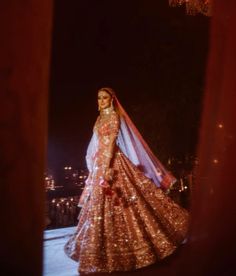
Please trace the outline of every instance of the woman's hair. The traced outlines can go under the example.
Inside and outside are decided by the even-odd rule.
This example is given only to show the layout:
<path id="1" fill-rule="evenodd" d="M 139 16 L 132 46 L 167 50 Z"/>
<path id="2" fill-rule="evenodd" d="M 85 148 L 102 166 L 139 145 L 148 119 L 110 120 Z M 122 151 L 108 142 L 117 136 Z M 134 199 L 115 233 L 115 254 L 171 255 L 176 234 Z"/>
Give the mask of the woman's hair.
<path id="1" fill-rule="evenodd" d="M 106 87 L 102 87 L 104 88 L 101 88 L 97 91 L 99 92 L 100 91 L 104 91 L 111 95 L 113 98 L 115 96 L 115 92 L 112 88 Z"/>

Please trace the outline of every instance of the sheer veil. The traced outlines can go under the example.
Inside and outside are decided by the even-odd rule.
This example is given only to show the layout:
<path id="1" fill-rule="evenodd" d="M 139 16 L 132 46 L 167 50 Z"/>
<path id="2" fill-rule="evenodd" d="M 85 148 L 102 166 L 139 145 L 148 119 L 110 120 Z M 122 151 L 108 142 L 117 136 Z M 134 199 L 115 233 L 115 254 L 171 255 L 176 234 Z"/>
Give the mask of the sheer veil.
<path id="1" fill-rule="evenodd" d="M 134 165 L 135 165 L 149 178 L 159 187 L 165 189 L 169 189 L 172 184 L 176 181 L 175 177 L 165 168 L 153 153 L 145 141 L 124 109 L 120 103 L 114 92 L 111 88 L 103 88 L 99 90 L 104 90 L 108 92 L 113 98 L 113 103 L 114 107 L 120 118 L 120 128 L 117 140 L 117 144 L 122 151 Z M 87 152 L 86 159 L 88 170 L 91 172 L 93 169 L 93 162 L 96 151 L 97 145 L 97 138 L 95 133 L 94 133 L 88 147 Z M 88 178 L 87 184 L 89 184 L 89 180 Z"/>
<path id="2" fill-rule="evenodd" d="M 117 141 L 118 145 L 122 151 L 129 159 L 135 165 L 149 178 L 159 187 L 164 189 L 168 189 L 176 180 L 172 174 L 167 170 L 164 167 L 161 163 L 153 153 L 150 148 L 145 141 L 124 109 L 115 95 L 114 96 L 114 100 L 117 112 L 120 116 L 120 129 Z"/>

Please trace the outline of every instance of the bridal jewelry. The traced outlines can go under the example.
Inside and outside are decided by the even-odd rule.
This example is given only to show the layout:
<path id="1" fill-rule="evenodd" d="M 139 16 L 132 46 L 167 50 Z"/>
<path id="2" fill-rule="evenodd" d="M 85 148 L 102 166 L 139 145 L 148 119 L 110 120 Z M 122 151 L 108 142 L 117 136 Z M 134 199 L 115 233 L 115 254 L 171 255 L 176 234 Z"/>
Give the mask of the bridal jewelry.
<path id="1" fill-rule="evenodd" d="M 100 114 L 107 114 L 105 115 L 112 113 L 114 110 L 114 108 L 112 104 L 111 106 L 105 109 L 101 110 L 100 109 Z"/>

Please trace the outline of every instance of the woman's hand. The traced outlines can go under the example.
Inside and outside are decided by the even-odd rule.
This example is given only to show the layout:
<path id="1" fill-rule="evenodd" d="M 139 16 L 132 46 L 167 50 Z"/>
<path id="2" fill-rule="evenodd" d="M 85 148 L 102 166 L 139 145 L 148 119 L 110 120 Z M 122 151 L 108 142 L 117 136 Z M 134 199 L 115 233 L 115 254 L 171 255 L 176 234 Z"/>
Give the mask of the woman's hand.
<path id="1" fill-rule="evenodd" d="M 104 169 L 104 171 L 103 175 L 100 176 L 100 183 L 99 183 L 102 187 L 106 188 L 111 187 L 111 183 L 113 179 L 114 171 L 113 169 L 108 167 L 109 168 Z"/>
<path id="2" fill-rule="evenodd" d="M 114 174 L 114 169 L 110 168 L 107 168 L 105 171 L 104 179 L 109 182 L 111 182 L 113 180 Z"/>

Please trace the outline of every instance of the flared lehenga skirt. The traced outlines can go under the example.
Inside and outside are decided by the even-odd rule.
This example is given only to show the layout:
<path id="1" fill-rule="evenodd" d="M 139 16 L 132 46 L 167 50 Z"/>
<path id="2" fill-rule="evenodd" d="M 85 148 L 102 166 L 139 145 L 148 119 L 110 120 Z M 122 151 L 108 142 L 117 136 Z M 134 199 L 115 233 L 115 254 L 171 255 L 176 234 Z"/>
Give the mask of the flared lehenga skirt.
<path id="1" fill-rule="evenodd" d="M 187 211 L 178 205 L 172 200 L 134 165 L 129 160 L 120 150 L 117 150 L 112 164 L 115 174 L 111 189 L 104 188 L 98 183 L 92 183 L 92 187 L 91 194 L 81 210 L 79 217 L 79 222 L 76 231 L 66 244 L 65 249 L 66 254 L 74 260 L 79 262 L 79 272 L 87 273 L 98 272 L 126 271 L 144 267 L 164 258 L 172 253 L 183 240 L 186 236 L 188 228 L 188 223 L 189 215 Z"/>

